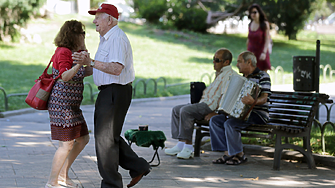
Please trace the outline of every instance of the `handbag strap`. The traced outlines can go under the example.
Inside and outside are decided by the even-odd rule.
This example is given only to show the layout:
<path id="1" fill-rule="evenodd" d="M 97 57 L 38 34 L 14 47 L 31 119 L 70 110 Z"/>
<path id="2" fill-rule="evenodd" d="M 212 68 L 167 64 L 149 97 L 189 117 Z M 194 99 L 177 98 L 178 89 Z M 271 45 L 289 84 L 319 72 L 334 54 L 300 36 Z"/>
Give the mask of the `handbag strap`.
<path id="1" fill-rule="evenodd" d="M 257 84 L 256 91 L 256 96 L 254 102 L 251 106 L 247 112 L 242 118 L 242 121 L 243 119 L 244 121 L 247 116 L 251 111 L 256 104 L 258 99 L 259 86 Z"/>
<path id="2" fill-rule="evenodd" d="M 51 60 L 50 60 L 48 65 L 44 71 L 43 74 L 47 74 L 47 70 L 49 69 L 51 62 Z"/>
<path id="3" fill-rule="evenodd" d="M 43 75 L 46 76 L 47 74 L 47 72 L 49 68 L 52 61 L 51 61 L 55 55 L 58 50 L 58 48 L 55 53 L 50 60 L 48 65 L 44 71 L 43 72 L 42 77 Z M 60 73 L 56 78 L 53 79 L 56 80 L 60 78 L 61 77 Z"/>
<path id="4" fill-rule="evenodd" d="M 47 72 L 50 66 L 51 62 L 51 60 L 48 65 L 44 71 L 43 72 L 41 76 L 40 75 L 40 79 L 42 77 L 47 77 L 48 73 Z M 61 77 L 60 73 L 56 78 L 53 79 L 56 80 L 60 78 Z"/>

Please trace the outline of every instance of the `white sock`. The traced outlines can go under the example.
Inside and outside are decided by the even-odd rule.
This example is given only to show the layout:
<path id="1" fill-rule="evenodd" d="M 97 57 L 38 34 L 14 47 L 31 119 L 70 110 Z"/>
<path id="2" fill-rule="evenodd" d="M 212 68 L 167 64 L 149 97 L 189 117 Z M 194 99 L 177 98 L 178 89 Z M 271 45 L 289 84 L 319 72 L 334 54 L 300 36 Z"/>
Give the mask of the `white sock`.
<path id="1" fill-rule="evenodd" d="M 193 153 L 194 149 L 192 144 L 185 144 L 184 147 L 185 148 L 190 149 Z"/>
<path id="2" fill-rule="evenodd" d="M 185 142 L 183 142 L 179 141 L 176 146 L 181 150 L 184 148 Z"/>

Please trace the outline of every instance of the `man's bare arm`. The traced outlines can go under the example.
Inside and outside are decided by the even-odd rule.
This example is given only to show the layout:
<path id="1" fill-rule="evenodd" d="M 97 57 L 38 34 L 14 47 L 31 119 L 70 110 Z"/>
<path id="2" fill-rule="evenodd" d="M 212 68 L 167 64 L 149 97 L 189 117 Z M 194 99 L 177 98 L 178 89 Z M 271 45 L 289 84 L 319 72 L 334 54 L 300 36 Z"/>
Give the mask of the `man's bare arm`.
<path id="1" fill-rule="evenodd" d="M 258 97 L 258 99 L 256 103 L 256 105 L 261 105 L 266 103 L 267 102 L 268 94 L 269 93 L 262 93 L 260 97 Z M 253 105 L 251 104 L 253 104 L 255 100 L 253 98 L 249 93 L 248 95 L 242 98 L 242 102 L 245 104 Z"/>
<path id="2" fill-rule="evenodd" d="M 122 70 L 124 67 L 123 65 L 117 62 L 108 62 L 94 61 L 94 65 L 93 67 L 103 72 L 114 75 L 118 75 L 117 76 L 121 74 Z M 78 62 L 78 63 L 90 66 L 92 60 L 89 56 L 89 53 L 85 52 L 81 52 L 79 53 L 75 52 L 72 56 L 72 59 Z"/>

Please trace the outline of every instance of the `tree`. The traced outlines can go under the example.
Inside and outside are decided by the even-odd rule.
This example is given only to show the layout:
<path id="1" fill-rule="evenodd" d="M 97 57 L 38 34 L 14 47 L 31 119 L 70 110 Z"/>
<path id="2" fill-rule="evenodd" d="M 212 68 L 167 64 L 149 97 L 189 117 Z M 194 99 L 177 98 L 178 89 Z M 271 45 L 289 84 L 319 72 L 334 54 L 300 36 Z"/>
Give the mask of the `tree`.
<path id="1" fill-rule="evenodd" d="M 26 25 L 27 22 L 31 17 L 32 16 L 37 14 L 38 10 L 45 1 L 46 0 L 0 0 L 0 41 L 4 41 L 3 40 L 4 37 L 9 35 L 11 37 L 12 41 L 15 40 L 15 37 L 19 36 L 19 28 Z"/>
<path id="2" fill-rule="evenodd" d="M 334 11 L 335 7 L 335 0 L 326 0 L 327 2 L 330 6 L 333 11 Z"/>
<path id="3" fill-rule="evenodd" d="M 169 0 L 168 7 L 168 11 L 166 14 L 167 19 L 171 21 L 173 24 L 178 30 L 182 30 L 184 29 L 202 33 L 205 33 L 208 28 L 208 25 L 206 24 L 207 12 L 205 11 L 198 5 L 189 0 Z"/>
<path id="4" fill-rule="evenodd" d="M 145 18 L 148 22 L 153 23 L 157 23 L 167 10 L 167 1 L 165 0 L 134 0 L 133 2 L 135 11 L 137 12 L 140 17 Z"/>
<path id="5" fill-rule="evenodd" d="M 298 31 L 304 28 L 305 23 L 314 9 L 313 3 L 320 0 L 168 0 L 167 7 L 164 6 L 162 9 L 157 10 L 160 1 L 167 1 L 165 0 L 154 1 L 152 0 L 134 0 L 134 4 L 135 10 L 139 11 L 143 17 L 149 13 L 156 16 L 151 20 L 158 20 L 165 12 L 166 18 L 179 29 L 187 29 L 199 32 L 205 32 L 208 27 L 214 25 L 219 21 L 234 16 L 239 16 L 242 18 L 247 15 L 247 9 L 251 4 L 256 3 L 261 6 L 267 16 L 270 23 L 274 23 L 278 26 L 278 30 L 283 32 L 291 40 L 295 40 Z M 330 3 L 334 3 L 335 0 L 324 0 Z M 203 15 L 207 12 L 207 20 Z M 142 7 L 140 6 L 140 2 L 142 3 Z"/>
<path id="6" fill-rule="evenodd" d="M 308 19 L 310 14 L 313 12 L 314 8 L 311 4 L 316 1 L 314 0 L 279 0 L 275 1 L 268 1 L 266 2 L 262 1 L 258 1 L 261 6 L 266 13 L 270 22 L 275 23 L 278 27 L 279 31 L 284 31 L 285 35 L 291 40 L 296 40 L 296 36 L 299 30 L 303 29 L 305 23 Z"/>
<path id="7" fill-rule="evenodd" d="M 211 13 L 209 11 L 207 22 L 209 24 L 213 24 L 228 17 L 237 15 L 242 16 L 246 15 L 246 10 L 251 4 L 256 3 L 260 5 L 264 11 L 267 16 L 270 23 L 274 23 L 278 26 L 278 30 L 284 32 L 286 36 L 288 36 L 291 41 L 296 39 L 297 32 L 303 28 L 306 21 L 313 10 L 312 3 L 317 0 L 234 0 L 227 0 L 226 3 L 225 11 Z M 197 0 L 197 3 L 208 4 L 209 2 L 208 0 Z M 214 0 L 210 2 L 213 2 L 216 0 Z"/>

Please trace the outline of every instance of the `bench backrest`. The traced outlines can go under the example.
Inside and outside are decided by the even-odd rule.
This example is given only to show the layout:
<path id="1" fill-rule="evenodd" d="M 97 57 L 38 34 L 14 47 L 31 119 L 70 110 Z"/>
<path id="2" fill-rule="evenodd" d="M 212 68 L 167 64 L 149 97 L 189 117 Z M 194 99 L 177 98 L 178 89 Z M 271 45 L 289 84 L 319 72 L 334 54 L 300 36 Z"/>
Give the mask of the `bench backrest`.
<path id="1" fill-rule="evenodd" d="M 314 120 L 314 117 L 318 109 L 319 103 L 325 103 L 329 97 L 328 95 L 324 94 L 316 93 L 294 92 L 285 92 L 273 91 L 271 95 L 269 100 L 270 104 L 269 106 L 270 118 L 268 124 L 277 125 L 284 125 L 293 129 L 295 128 L 300 129 L 303 127 L 307 128 L 311 126 Z"/>

